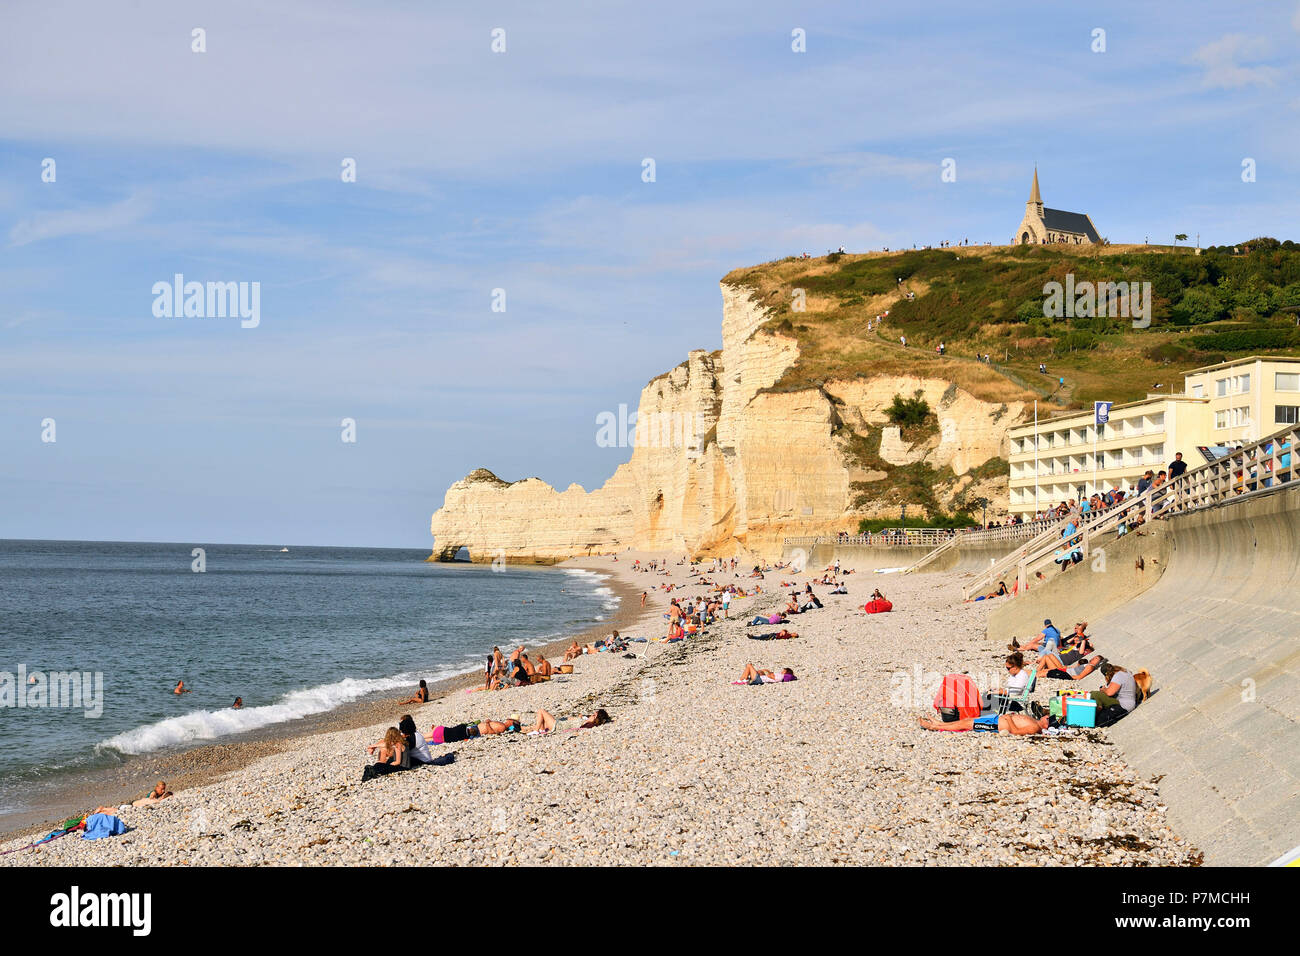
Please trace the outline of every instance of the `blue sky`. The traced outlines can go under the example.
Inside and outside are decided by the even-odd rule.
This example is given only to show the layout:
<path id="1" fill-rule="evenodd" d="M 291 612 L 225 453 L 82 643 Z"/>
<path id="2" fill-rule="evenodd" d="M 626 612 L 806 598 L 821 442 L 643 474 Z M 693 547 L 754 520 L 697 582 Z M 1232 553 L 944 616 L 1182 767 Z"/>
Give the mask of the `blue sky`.
<path id="1" fill-rule="evenodd" d="M 636 403 L 642 385 L 696 349 L 720 346 L 718 278 L 733 268 L 808 250 L 898 248 L 944 240 L 1007 241 L 1021 216 L 1035 162 L 1048 206 L 1087 212 L 1112 241 L 1167 241 L 1179 231 L 1219 244 L 1263 234 L 1295 239 L 1300 215 L 1300 6 L 1292 2 L 999 4 L 993 13 L 970 4 L 701 3 L 149 2 L 10 2 L 0 18 L 0 537 L 427 547 L 429 517 L 449 484 L 480 465 L 510 480 L 536 475 L 557 486 L 598 487 L 630 452 L 596 446 L 596 414 Z M 179 272 L 188 280 L 260 282 L 261 325 L 246 330 L 233 318 L 155 318 L 151 287 Z M 357 420 L 356 444 L 340 441 L 342 418 Z M 343 158 L 357 160 L 357 182 L 340 181 Z M 956 159 L 957 182 L 940 182 L 940 163 Z M 492 289 L 506 289 L 506 313 L 490 311 Z M 1257 161 L 1257 182 L 1240 181 L 1244 157 Z M 655 159 L 657 181 L 641 182 L 642 158 Z M 205 29 L 207 52 L 191 52 L 193 28 Z M 57 442 L 40 441 L 45 418 L 56 420 Z M 791 51 L 793 29 L 806 30 L 806 53 Z M 56 182 L 41 182 L 44 158 L 56 160 Z M 490 50 L 495 27 L 505 29 L 506 52 Z M 1091 51 L 1096 27 L 1106 30 L 1106 52 Z"/>

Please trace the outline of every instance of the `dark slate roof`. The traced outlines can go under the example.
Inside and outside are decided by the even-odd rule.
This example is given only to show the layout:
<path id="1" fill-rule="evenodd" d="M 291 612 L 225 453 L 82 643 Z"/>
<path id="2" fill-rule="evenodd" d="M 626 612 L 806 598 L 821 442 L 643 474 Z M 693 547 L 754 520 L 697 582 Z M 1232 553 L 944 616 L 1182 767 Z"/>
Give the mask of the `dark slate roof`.
<path id="1" fill-rule="evenodd" d="M 1044 208 L 1043 218 L 1046 229 L 1051 230 L 1086 235 L 1093 243 L 1100 243 L 1100 239 L 1087 216 L 1083 214 L 1048 208 Z"/>

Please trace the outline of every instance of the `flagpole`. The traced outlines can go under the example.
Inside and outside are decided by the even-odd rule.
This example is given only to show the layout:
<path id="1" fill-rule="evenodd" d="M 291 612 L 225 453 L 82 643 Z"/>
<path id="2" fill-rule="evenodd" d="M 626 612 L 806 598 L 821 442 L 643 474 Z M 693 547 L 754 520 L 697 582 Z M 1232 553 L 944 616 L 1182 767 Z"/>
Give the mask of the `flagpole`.
<path id="1" fill-rule="evenodd" d="M 1038 445 L 1038 403 L 1036 399 L 1034 402 L 1034 415 L 1035 469 L 1035 517 L 1037 518 L 1039 510 L 1039 468 Z"/>
<path id="2" fill-rule="evenodd" d="M 1094 407 L 1094 444 L 1093 469 L 1092 494 L 1096 494 L 1097 488 L 1097 451 L 1099 430 L 1101 426 L 1098 422 L 1099 416 L 1096 404 Z"/>

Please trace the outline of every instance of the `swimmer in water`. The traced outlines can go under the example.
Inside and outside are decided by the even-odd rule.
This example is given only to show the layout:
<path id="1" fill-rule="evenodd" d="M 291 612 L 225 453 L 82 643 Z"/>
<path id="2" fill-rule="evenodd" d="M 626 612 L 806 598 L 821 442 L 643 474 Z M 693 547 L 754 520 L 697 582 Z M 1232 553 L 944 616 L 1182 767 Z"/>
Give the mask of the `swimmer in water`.
<path id="1" fill-rule="evenodd" d="M 232 709 L 242 709 L 243 705 L 242 697 L 237 697 L 232 705 Z"/>
<path id="2" fill-rule="evenodd" d="M 191 692 L 190 688 L 186 687 L 183 680 L 180 680 L 173 691 L 173 695 L 179 695 Z"/>

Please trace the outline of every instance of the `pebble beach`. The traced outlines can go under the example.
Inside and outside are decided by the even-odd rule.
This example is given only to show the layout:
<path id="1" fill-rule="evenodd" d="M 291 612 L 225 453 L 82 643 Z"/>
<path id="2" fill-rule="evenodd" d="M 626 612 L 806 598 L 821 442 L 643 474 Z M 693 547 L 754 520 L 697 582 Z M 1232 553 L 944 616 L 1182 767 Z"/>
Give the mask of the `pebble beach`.
<path id="1" fill-rule="evenodd" d="M 72 836 L 0 857 L 0 866 L 81 865 L 110 866 L 536 864 L 669 865 L 1199 865 L 1202 855 L 1168 826 L 1157 780 L 1137 778 L 1101 729 L 1053 737 L 925 732 L 916 718 L 935 716 L 921 675 L 967 671 L 978 678 L 999 672 L 1006 648 L 987 639 L 983 620 L 990 602 L 962 604 L 959 579 L 949 574 L 849 574 L 845 596 L 813 584 L 825 608 L 790 617 L 797 640 L 754 641 L 746 620 L 784 604 L 789 591 L 822 574 L 769 571 L 761 582 L 738 571 L 709 575 L 718 584 L 761 585 L 762 593 L 733 601 L 730 617 L 681 642 L 632 644 L 636 657 L 603 652 L 578 658 L 572 675 L 527 687 L 467 694 L 463 681 L 422 706 L 391 704 L 391 717 L 368 726 L 286 737 L 277 750 L 155 806 L 120 811 L 129 833 L 93 842 Z M 436 754 L 455 751 L 455 762 L 360 782 L 368 746 L 408 711 L 423 734 L 433 725 L 519 715 L 528 728 L 540 707 L 561 718 L 557 732 L 544 736 L 509 734 L 432 748 Z M 625 607 L 619 617 L 625 637 L 660 638 L 669 600 L 708 594 L 678 555 L 624 554 L 566 562 L 616 576 L 625 595 L 650 591 L 645 612 Z M 748 662 L 767 669 L 792 668 L 798 681 L 760 686 L 732 685 Z M 866 615 L 861 607 L 876 586 L 895 604 L 893 613 Z M 614 722 L 590 730 L 570 731 L 601 706 Z M 13 850 L 43 836 L 48 828 L 9 837 L 0 850 Z M 633 571 L 637 559 L 666 561 L 668 574 Z M 1048 681 L 1034 695 L 1044 702 L 1059 684 Z M 1104 654 L 1106 634 L 1093 637 Z"/>

